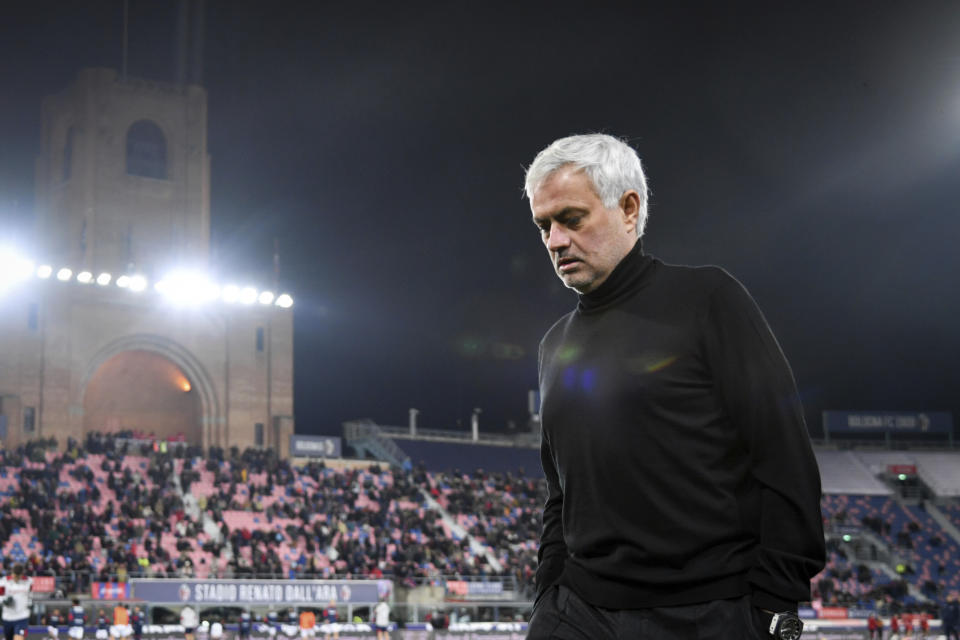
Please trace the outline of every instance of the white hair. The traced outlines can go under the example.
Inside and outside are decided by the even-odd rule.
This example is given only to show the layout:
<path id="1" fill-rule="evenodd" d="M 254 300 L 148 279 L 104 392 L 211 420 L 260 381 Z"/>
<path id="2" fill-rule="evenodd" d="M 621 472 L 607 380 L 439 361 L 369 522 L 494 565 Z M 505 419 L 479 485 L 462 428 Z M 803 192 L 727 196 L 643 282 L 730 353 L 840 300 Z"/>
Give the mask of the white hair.
<path id="1" fill-rule="evenodd" d="M 640 204 L 637 225 L 637 235 L 642 237 L 648 216 L 648 190 L 641 162 L 635 150 L 622 140 L 606 134 L 588 134 L 567 137 L 556 140 L 540 152 L 526 171 L 525 190 L 528 199 L 532 199 L 533 193 L 548 176 L 565 166 L 571 165 L 584 172 L 591 181 L 595 191 L 605 207 L 611 209 L 618 206 L 621 198 L 626 191 L 635 190 L 639 195 Z"/>

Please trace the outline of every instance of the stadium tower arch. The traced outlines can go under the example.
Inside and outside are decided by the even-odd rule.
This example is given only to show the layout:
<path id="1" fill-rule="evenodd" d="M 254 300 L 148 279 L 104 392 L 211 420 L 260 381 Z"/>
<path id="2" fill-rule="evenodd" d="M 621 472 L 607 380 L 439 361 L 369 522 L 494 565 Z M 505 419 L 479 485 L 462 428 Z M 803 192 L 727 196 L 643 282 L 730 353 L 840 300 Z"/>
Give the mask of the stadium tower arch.
<path id="1" fill-rule="evenodd" d="M 40 152 L 36 162 L 35 239 L 25 253 L 48 270 L 0 294 L 0 442 L 10 447 L 35 438 L 56 437 L 62 446 L 68 437 L 82 438 L 87 431 L 135 430 L 158 435 L 183 432 L 187 440 L 203 446 L 270 447 L 287 456 L 293 429 L 293 310 L 273 303 L 275 294 L 251 288 L 229 298 L 207 272 L 210 249 L 210 159 L 207 150 L 207 97 L 203 86 L 157 82 L 122 76 L 112 69 L 83 69 L 67 89 L 43 101 Z M 191 388 L 168 396 L 178 382 Z M 159 415 L 162 398 L 168 399 L 168 414 Z M 179 270 L 180 280 L 169 277 Z"/>
<path id="2" fill-rule="evenodd" d="M 82 385 L 82 401 L 85 432 L 94 431 L 116 432 L 125 427 L 162 438 L 184 438 L 188 443 L 216 442 L 222 439 L 220 434 L 212 433 L 221 422 L 217 413 L 219 406 L 213 381 L 203 365 L 187 349 L 162 336 L 137 335 L 124 337 L 110 343 L 94 355 Z"/>

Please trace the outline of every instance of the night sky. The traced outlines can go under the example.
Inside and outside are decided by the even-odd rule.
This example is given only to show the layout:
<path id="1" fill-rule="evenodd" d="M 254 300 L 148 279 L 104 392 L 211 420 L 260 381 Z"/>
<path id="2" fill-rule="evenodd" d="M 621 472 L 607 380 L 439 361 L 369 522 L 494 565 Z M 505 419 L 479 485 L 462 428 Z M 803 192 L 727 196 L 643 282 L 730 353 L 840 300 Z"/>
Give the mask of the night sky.
<path id="1" fill-rule="evenodd" d="M 672 3 L 668 6 L 498 3 L 220 2 L 206 5 L 203 83 L 208 92 L 214 270 L 270 282 L 274 237 L 280 244 L 282 288 L 294 294 L 297 432 L 339 434 L 341 421 L 368 416 L 384 424 L 406 424 L 408 407 L 418 407 L 423 428 L 467 428 L 472 407 L 482 407 L 481 425 L 494 431 L 527 421 L 526 391 L 536 386 L 536 349 L 541 334 L 577 301 L 553 273 L 522 194 L 523 166 L 556 137 L 599 130 L 626 138 L 640 151 L 653 193 L 644 250 L 669 263 L 722 265 L 746 285 L 760 305 L 791 362 L 815 436 L 823 409 L 952 411 L 960 416 L 960 250 L 960 3 Z M 0 236 L 22 241 L 32 215 L 34 159 L 39 149 L 41 98 L 66 88 L 81 67 L 121 65 L 122 2 L 5 2 L 0 31 Z M 176 2 L 130 0 L 130 75 L 172 80 Z"/>

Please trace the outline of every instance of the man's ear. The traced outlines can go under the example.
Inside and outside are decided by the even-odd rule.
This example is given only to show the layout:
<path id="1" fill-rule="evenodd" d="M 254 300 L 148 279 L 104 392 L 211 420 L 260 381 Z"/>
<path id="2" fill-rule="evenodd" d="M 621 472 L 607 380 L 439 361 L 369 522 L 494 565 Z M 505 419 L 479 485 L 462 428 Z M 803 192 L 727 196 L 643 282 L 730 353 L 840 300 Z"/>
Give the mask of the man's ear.
<path id="1" fill-rule="evenodd" d="M 624 219 L 624 223 L 636 233 L 639 220 L 640 200 L 638 192 L 632 189 L 625 192 L 621 197 L 619 203 Z"/>

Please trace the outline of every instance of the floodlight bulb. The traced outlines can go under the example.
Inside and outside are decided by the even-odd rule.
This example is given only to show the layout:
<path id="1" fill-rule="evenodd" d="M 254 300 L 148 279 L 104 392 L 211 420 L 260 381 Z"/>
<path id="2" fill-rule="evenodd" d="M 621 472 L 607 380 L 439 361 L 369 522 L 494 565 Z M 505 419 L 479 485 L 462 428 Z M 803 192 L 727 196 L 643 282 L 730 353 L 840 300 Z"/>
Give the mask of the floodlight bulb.
<path id="1" fill-rule="evenodd" d="M 4 290 L 7 286 L 15 284 L 27 279 L 33 274 L 35 267 L 33 262 L 23 258 L 11 249 L 5 248 L 0 248 L 0 291 Z"/>
<path id="2" fill-rule="evenodd" d="M 117 279 L 116 283 L 119 288 L 125 288 L 129 287 L 130 281 L 130 277 L 126 275 L 122 275 Z"/>
<path id="3" fill-rule="evenodd" d="M 84 284 L 90 284 L 93 280 L 93 276 L 91 272 L 87 271 L 81 271 L 77 276 L 77 281 Z"/>
<path id="4" fill-rule="evenodd" d="M 72 275 L 72 270 L 65 267 L 60 269 L 57 273 L 57 279 L 61 281 L 67 281 L 71 279 Z"/>
<path id="5" fill-rule="evenodd" d="M 27 279 L 33 274 L 35 267 L 33 262 L 22 257 L 11 249 L 4 248 L 0 248 L 0 290 L 6 286 L 17 283 Z"/>
<path id="6" fill-rule="evenodd" d="M 155 285 L 156 290 L 163 294 L 171 303 L 178 305 L 194 305 L 207 303 L 220 297 L 221 293 L 219 287 L 212 283 L 203 272 L 191 270 L 177 270 L 165 275 L 163 279 Z"/>
<path id="7" fill-rule="evenodd" d="M 275 304 L 282 308 L 288 308 L 292 307 L 293 303 L 292 297 L 288 294 L 284 293 L 277 297 Z"/>
<path id="8" fill-rule="evenodd" d="M 238 300 L 240 291 L 238 286 L 233 285 L 228 285 L 223 288 L 222 294 L 222 298 L 224 302 L 229 303 L 233 303 Z"/>
<path id="9" fill-rule="evenodd" d="M 243 304 L 253 304 L 257 299 L 257 291 L 252 287 L 244 287 L 240 292 L 239 301 Z"/>
<path id="10" fill-rule="evenodd" d="M 100 274 L 99 274 L 96 280 L 97 284 L 101 286 L 106 286 L 110 283 L 112 278 L 111 274 L 105 272 Z"/>
<path id="11" fill-rule="evenodd" d="M 50 265 L 40 265 L 37 270 L 37 276 L 42 279 L 48 279 L 52 274 L 53 270 Z"/>
<path id="12" fill-rule="evenodd" d="M 221 289 L 218 285 L 209 281 L 210 280 L 203 279 L 194 287 L 194 295 L 196 303 L 208 303 L 220 299 L 222 294 Z"/>
<path id="13" fill-rule="evenodd" d="M 139 275 L 135 275 L 130 277 L 129 286 L 130 290 L 136 292 L 140 292 L 144 290 L 147 286 L 147 281 L 143 276 Z"/>
<path id="14" fill-rule="evenodd" d="M 268 305 L 272 303 L 274 299 L 274 294 L 269 291 L 264 291 L 259 294 L 258 298 L 258 302 L 264 305 Z"/>

